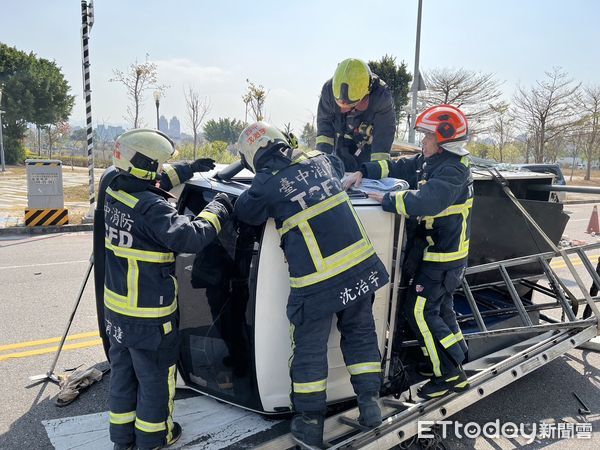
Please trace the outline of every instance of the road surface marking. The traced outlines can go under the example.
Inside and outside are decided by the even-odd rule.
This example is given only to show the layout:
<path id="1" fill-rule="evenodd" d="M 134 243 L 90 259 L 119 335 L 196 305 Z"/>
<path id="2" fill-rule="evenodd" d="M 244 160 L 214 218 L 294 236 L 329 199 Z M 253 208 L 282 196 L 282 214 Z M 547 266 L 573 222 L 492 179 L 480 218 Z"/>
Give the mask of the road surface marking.
<path id="1" fill-rule="evenodd" d="M 184 431 L 179 441 L 171 448 L 176 449 L 181 448 L 192 449 L 213 450 L 225 448 L 250 448 L 257 444 L 241 443 L 247 438 L 270 429 L 281 421 L 268 420 L 257 414 L 235 406 L 220 403 L 210 397 L 198 396 L 175 401 L 173 420 L 180 423 Z M 113 448 L 109 439 L 108 422 L 108 412 L 98 413 L 65 418 L 42 421 L 51 444 L 57 449 L 82 449 L 86 448 L 101 449 Z"/>
<path id="2" fill-rule="evenodd" d="M 563 268 L 567 267 L 566 262 L 561 258 L 557 257 L 555 261 L 550 264 L 551 269 L 556 269 Z M 574 266 L 582 265 L 583 264 L 580 258 L 574 258 L 570 260 Z"/>
<path id="3" fill-rule="evenodd" d="M 4 345 L 0 345 L 0 351 L 18 349 L 27 347 L 31 347 L 40 345 L 60 342 L 61 337 L 54 337 L 45 339 L 22 342 Z M 67 336 L 66 340 L 68 341 L 72 340 L 79 339 L 94 337 L 98 337 L 99 335 L 98 331 L 93 331 Z"/>
<path id="4" fill-rule="evenodd" d="M 550 264 L 550 268 L 557 269 L 566 268 L 567 266 L 566 262 L 561 258 Z M 578 258 L 574 258 L 571 261 L 574 267 L 575 266 L 583 265 L 583 262 Z M 595 266 L 594 262 L 598 260 L 598 256 L 596 255 L 588 255 L 588 257 L 593 266 Z"/>
<path id="5" fill-rule="evenodd" d="M 5 266 L 0 266 L 0 270 L 5 269 L 14 269 L 29 268 L 47 266 L 59 265 L 72 264 L 77 263 L 77 264 L 89 262 L 89 260 L 77 260 L 73 261 L 68 261 L 60 262 L 31 264 L 27 265 Z"/>
<path id="6" fill-rule="evenodd" d="M 0 361 L 11 359 L 23 358 L 31 356 L 41 355 L 42 354 L 53 353 L 58 350 L 58 346 L 45 348 L 11 353 L 0 355 Z M 67 344 L 63 346 L 63 350 L 67 350 L 78 349 L 102 345 L 102 340 L 99 338 L 92 341 L 88 341 L 80 342 L 73 344 Z"/>

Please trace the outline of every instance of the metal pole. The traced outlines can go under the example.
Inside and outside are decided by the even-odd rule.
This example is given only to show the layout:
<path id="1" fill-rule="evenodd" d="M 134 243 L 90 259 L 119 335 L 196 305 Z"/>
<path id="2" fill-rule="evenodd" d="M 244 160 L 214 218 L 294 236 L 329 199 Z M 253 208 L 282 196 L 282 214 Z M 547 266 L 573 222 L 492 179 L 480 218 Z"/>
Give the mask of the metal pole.
<path id="1" fill-rule="evenodd" d="M 87 220 L 93 220 L 95 205 L 94 160 L 93 145 L 93 135 L 92 120 L 91 97 L 90 71 L 89 54 L 89 33 L 93 23 L 93 3 L 91 0 L 88 6 L 87 1 L 82 0 L 81 4 L 82 20 L 81 32 L 82 50 L 83 89 L 86 103 L 86 114 L 87 148 L 89 183 L 89 200 L 90 208 L 86 217 Z"/>
<path id="2" fill-rule="evenodd" d="M 495 173 L 490 169 L 488 169 L 493 178 L 500 182 L 501 187 L 511 201 L 519 210 L 527 221 L 535 228 L 538 233 L 552 249 L 557 254 L 561 256 L 580 290 L 585 297 L 588 304 L 598 321 L 600 317 L 600 310 L 591 297 L 586 287 L 565 250 L 561 248 L 559 249 L 532 217 L 524 207 L 518 200 L 508 186 L 498 171 Z M 600 320 L 597 324 L 599 336 L 600 334 Z"/>
<path id="3" fill-rule="evenodd" d="M 5 166 L 5 156 L 3 143 L 2 122 L 2 113 L 5 112 L 0 109 L 0 151 L 1 167 L 1 171 L 4 172 L 6 171 Z M 0 100 L 1 98 L 1 93 L 0 95 Z"/>
<path id="4" fill-rule="evenodd" d="M 77 297 L 61 339 L 50 368 L 46 374 L 40 375 L 30 376 L 29 379 L 35 382 L 40 382 L 48 379 L 58 384 L 58 377 L 54 374 L 54 370 L 66 339 L 78 308 L 84 291 L 90 276 L 94 263 L 94 257 L 93 253 L 90 257 L 88 267 L 86 273 L 79 290 Z"/>
<path id="5" fill-rule="evenodd" d="M 159 106 L 160 102 L 158 99 L 155 101 L 156 107 L 156 129 L 159 130 L 160 130 L 159 124 L 160 126 L 159 115 Z"/>
<path id="6" fill-rule="evenodd" d="M 412 100 L 410 116 L 409 137 L 409 143 L 415 143 L 415 132 L 414 127 L 416 118 L 417 106 L 418 90 L 420 83 L 419 63 L 420 51 L 421 18 L 422 16 L 422 0 L 419 0 L 418 5 L 418 11 L 417 24 L 416 37 L 415 60 L 412 88 Z"/>

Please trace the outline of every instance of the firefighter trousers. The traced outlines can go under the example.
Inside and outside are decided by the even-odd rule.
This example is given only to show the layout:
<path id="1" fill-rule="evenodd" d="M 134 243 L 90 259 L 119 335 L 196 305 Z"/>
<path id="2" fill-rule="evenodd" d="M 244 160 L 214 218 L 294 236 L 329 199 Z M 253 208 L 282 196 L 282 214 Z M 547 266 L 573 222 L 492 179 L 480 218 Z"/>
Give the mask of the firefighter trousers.
<path id="1" fill-rule="evenodd" d="M 109 389 L 109 402 L 110 438 L 114 443 L 125 444 L 135 443 L 140 448 L 152 448 L 164 445 L 172 438 L 173 424 L 172 418 L 174 403 L 176 376 L 176 346 L 162 347 L 152 350 L 128 347 L 118 342 L 111 336 L 109 354 L 111 366 L 111 375 Z"/>
<path id="2" fill-rule="evenodd" d="M 326 392 L 328 371 L 327 346 L 333 314 L 315 318 L 305 316 L 301 302 L 290 301 L 287 308 L 293 352 L 290 362 L 290 372 L 292 383 L 291 401 L 295 411 L 324 413 L 326 408 Z M 351 383 L 356 394 L 368 393 L 378 397 L 381 381 L 381 362 L 372 310 L 372 296 L 366 296 L 354 301 L 349 307 L 337 312 L 337 327 L 341 335 L 340 345 L 347 369 L 351 376 Z"/>
<path id="3" fill-rule="evenodd" d="M 464 274 L 464 266 L 447 270 L 423 264 L 418 270 L 409 289 L 404 305 L 404 314 L 412 330 L 415 334 L 424 354 L 431 361 L 434 377 L 441 377 L 451 372 L 464 361 L 467 351 L 467 347 L 457 321 L 453 306 L 453 293 L 460 284 Z"/>

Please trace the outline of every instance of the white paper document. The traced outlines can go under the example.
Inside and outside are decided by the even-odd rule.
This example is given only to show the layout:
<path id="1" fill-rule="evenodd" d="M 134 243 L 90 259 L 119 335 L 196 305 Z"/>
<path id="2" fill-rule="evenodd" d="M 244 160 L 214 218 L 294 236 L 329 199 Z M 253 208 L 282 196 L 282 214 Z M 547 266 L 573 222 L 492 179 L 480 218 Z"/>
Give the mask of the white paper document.
<path id="1" fill-rule="evenodd" d="M 358 188 L 358 190 L 368 193 L 374 192 L 375 193 L 382 193 L 406 190 L 410 187 L 405 180 L 393 178 L 387 178 L 383 178 L 379 180 L 376 180 L 364 178 L 361 185 Z"/>

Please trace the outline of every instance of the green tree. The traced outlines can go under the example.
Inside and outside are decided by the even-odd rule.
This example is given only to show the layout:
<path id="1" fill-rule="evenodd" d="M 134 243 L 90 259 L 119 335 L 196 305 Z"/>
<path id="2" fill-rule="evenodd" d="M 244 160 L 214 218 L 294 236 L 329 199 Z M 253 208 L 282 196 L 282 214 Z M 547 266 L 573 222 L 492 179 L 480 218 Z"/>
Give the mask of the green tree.
<path id="1" fill-rule="evenodd" d="M 486 144 L 482 142 L 472 141 L 467 144 L 467 148 L 472 156 L 487 159 L 494 159 L 495 153 L 495 149 L 493 145 Z"/>
<path id="2" fill-rule="evenodd" d="M 246 125 L 245 123 L 236 119 L 224 118 L 220 118 L 216 120 L 212 119 L 205 122 L 204 129 L 204 136 L 209 142 L 220 141 L 232 144 L 236 142 L 240 134 Z"/>
<path id="3" fill-rule="evenodd" d="M 74 103 L 74 96 L 70 95 L 70 87 L 59 68 L 54 61 L 50 61 L 42 58 L 34 65 L 34 76 L 35 82 L 34 93 L 34 116 L 30 121 L 35 124 L 38 130 L 38 137 L 42 129 L 46 130 L 50 148 L 53 140 L 53 130 L 57 130 L 64 127 L 62 124 L 67 121 L 71 113 Z"/>
<path id="4" fill-rule="evenodd" d="M 35 84 L 33 77 L 33 67 L 35 63 L 35 55 L 31 53 L 26 53 L 0 43 L 0 85 L 3 91 L 1 108 L 4 112 L 2 119 L 3 133 L 6 162 L 10 164 L 21 162 L 25 157 L 25 152 L 23 144 L 23 139 L 27 130 L 27 123 L 34 117 L 34 97 L 33 88 Z"/>
<path id="5" fill-rule="evenodd" d="M 197 148 L 197 157 L 206 158 L 211 158 L 218 163 L 224 164 L 228 164 L 234 161 L 238 158 L 231 153 L 228 148 L 229 146 L 227 142 L 219 141 L 213 141 L 215 142 L 210 142 Z M 194 148 L 192 143 L 188 143 L 178 147 L 178 153 L 177 155 L 178 159 L 187 160 L 194 160 Z"/>
<path id="6" fill-rule="evenodd" d="M 387 84 L 393 96 L 396 116 L 396 123 L 398 124 L 404 112 L 404 108 L 408 101 L 409 84 L 413 78 L 407 71 L 406 65 L 403 61 L 398 65 L 395 57 L 386 54 L 378 61 L 369 61 L 368 64 L 372 72 L 375 74 Z"/>
<path id="7" fill-rule="evenodd" d="M 84 128 L 78 128 L 80 129 L 76 129 L 71 132 L 70 139 L 74 141 L 86 141 L 87 139 L 87 130 Z M 96 133 L 94 130 L 94 138 Z"/>
<path id="8" fill-rule="evenodd" d="M 307 122 L 304 126 L 301 136 L 300 135 L 301 140 L 305 143 L 308 148 L 314 149 L 316 146 L 316 130 L 313 124 Z"/>
<path id="9" fill-rule="evenodd" d="M 3 124 L 4 141 L 6 152 L 6 159 L 8 163 L 21 162 L 25 156 L 23 142 L 27 129 L 27 122 L 34 123 L 39 127 L 51 125 L 55 125 L 68 119 L 74 103 L 74 97 L 69 94 L 70 87 L 56 63 L 42 58 L 38 58 L 32 53 L 26 53 L 0 43 L 0 82 L 3 92 Z"/>
<path id="10" fill-rule="evenodd" d="M 264 118 L 264 106 L 267 96 L 267 92 L 262 85 L 257 85 L 248 79 L 247 78 L 248 90 L 246 94 L 241 96 L 246 108 L 245 121 L 248 121 L 248 113 L 250 112 L 252 118 L 256 121 L 262 121 Z"/>

